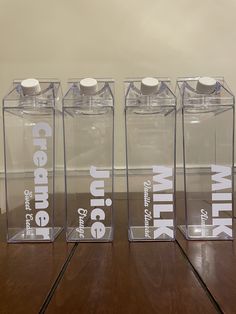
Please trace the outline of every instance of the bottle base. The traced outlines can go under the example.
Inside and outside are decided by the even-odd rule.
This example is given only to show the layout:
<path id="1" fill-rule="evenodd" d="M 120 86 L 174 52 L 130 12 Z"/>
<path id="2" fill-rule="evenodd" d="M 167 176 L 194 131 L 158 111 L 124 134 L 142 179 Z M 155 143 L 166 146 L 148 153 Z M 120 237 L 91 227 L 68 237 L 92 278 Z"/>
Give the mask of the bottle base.
<path id="1" fill-rule="evenodd" d="M 213 234 L 213 230 L 215 227 L 216 226 L 208 225 L 203 225 L 205 226 L 199 225 L 189 225 L 186 229 L 186 225 L 179 225 L 178 228 L 188 241 L 189 240 L 233 240 L 233 237 L 228 236 L 226 235 L 218 236 L 214 236 Z"/>
<path id="2" fill-rule="evenodd" d="M 173 241 L 176 239 L 173 237 L 169 237 L 168 235 L 164 234 L 160 235 L 158 238 L 154 238 L 154 230 L 158 229 L 155 227 L 150 227 L 149 225 L 148 230 L 146 227 L 142 226 L 131 226 L 129 229 L 128 233 L 129 241 L 169 241 Z"/>
<path id="3" fill-rule="evenodd" d="M 67 242 L 111 242 L 113 239 L 113 228 L 111 227 L 106 227 L 104 236 L 101 238 L 94 238 L 92 235 L 91 231 L 91 227 L 84 227 L 83 232 L 84 233 L 78 232 L 78 227 L 71 227 L 67 229 Z"/>
<path id="4" fill-rule="evenodd" d="M 38 228 L 34 227 L 36 228 L 25 229 L 27 228 L 9 228 L 8 237 L 8 243 L 12 243 L 35 242 L 53 242 L 57 237 L 63 229 L 62 227 L 53 227 L 55 228 L 49 227 Z"/>

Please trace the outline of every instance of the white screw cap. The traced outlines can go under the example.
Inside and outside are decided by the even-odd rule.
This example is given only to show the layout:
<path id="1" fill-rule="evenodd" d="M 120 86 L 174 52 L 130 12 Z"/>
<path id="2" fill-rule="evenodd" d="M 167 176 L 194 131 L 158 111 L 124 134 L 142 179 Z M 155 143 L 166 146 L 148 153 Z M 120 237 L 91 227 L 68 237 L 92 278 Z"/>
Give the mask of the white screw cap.
<path id="1" fill-rule="evenodd" d="M 97 92 L 98 84 L 97 80 L 92 78 L 85 78 L 80 81 L 80 89 L 82 94 L 87 95 L 92 95 L 96 93 Z"/>
<path id="2" fill-rule="evenodd" d="M 141 93 L 144 95 L 149 95 L 157 91 L 158 86 L 159 82 L 156 78 L 148 77 L 144 78 L 143 78 L 141 82 Z"/>
<path id="3" fill-rule="evenodd" d="M 206 94 L 210 94 L 210 93 L 214 92 L 216 85 L 217 81 L 213 78 L 209 77 L 200 77 L 197 83 L 196 89 L 198 93 Z"/>
<path id="4" fill-rule="evenodd" d="M 26 79 L 21 82 L 21 84 L 22 90 L 24 95 L 34 95 L 40 93 L 41 90 L 39 81 L 37 79 L 29 78 L 31 79 Z"/>

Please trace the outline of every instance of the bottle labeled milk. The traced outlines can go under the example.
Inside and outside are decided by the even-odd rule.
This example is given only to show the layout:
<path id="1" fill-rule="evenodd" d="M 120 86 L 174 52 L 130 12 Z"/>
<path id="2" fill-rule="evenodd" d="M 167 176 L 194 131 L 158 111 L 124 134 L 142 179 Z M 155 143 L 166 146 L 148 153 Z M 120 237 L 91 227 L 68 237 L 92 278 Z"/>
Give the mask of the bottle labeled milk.
<path id="1" fill-rule="evenodd" d="M 222 78 L 200 77 L 180 78 L 177 82 L 181 117 L 184 179 L 184 199 L 182 211 L 184 215 L 184 221 L 181 222 L 180 229 L 188 239 L 225 240 L 232 239 L 233 197 L 234 141 L 234 97 Z"/>
<path id="2" fill-rule="evenodd" d="M 129 222 L 129 228 L 128 232 L 130 241 L 153 241 L 174 240 L 175 236 L 175 144 L 176 99 L 170 87 L 170 81 L 166 79 L 148 77 L 141 79 L 131 79 L 125 81 L 125 111 L 126 133 L 127 178 Z"/>

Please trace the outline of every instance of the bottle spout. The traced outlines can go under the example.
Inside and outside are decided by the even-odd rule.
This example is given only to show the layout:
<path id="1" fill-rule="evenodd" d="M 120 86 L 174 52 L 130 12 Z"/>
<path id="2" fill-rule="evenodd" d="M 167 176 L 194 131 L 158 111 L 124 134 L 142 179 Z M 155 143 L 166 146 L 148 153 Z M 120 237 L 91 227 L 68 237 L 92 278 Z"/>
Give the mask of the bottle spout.
<path id="1" fill-rule="evenodd" d="M 158 88 L 159 83 L 158 79 L 150 77 L 145 77 L 147 78 L 143 78 L 141 82 L 141 93 L 144 95 L 150 95 L 156 92 Z"/>
<path id="2" fill-rule="evenodd" d="M 40 84 L 38 80 L 33 78 L 29 78 L 31 79 L 26 79 L 21 82 L 21 86 L 24 96 L 32 96 L 40 93 L 41 91 L 41 89 Z"/>
<path id="3" fill-rule="evenodd" d="M 210 94 L 214 92 L 216 87 L 217 82 L 214 78 L 208 77 L 200 77 L 198 81 L 196 86 L 196 90 L 198 93 L 205 94 Z"/>
<path id="4" fill-rule="evenodd" d="M 98 87 L 98 83 L 96 79 L 90 78 L 85 78 L 80 81 L 80 88 L 81 94 L 83 94 L 89 96 L 94 95 L 97 91 Z"/>

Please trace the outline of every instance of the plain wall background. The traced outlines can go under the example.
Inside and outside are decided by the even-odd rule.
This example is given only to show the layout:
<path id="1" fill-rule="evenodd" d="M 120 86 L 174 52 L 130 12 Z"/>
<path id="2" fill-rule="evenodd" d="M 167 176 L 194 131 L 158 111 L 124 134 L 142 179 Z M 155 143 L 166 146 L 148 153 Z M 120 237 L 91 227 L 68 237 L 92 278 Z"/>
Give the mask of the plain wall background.
<path id="1" fill-rule="evenodd" d="M 125 163 L 124 140 L 123 91 L 122 79 L 126 77 L 159 76 L 170 77 L 174 82 L 177 76 L 193 76 L 197 75 L 224 76 L 233 92 L 236 93 L 236 73 L 235 68 L 236 46 L 236 0 L 206 0 L 202 1 L 184 0 L 175 1 L 157 0 L 128 0 L 124 1 L 112 0 L 89 1 L 85 0 L 42 0 L 38 1 L 28 0 L 0 0 L 0 36 L 1 40 L 0 59 L 0 98 L 7 92 L 13 79 L 18 78 L 37 77 L 50 78 L 55 77 L 61 79 L 65 93 L 67 79 L 75 77 L 113 77 L 116 81 L 116 97 L 115 134 L 116 138 L 115 157 L 116 168 L 123 168 Z M 3 154 L 1 149 L 0 160 L 0 172 L 3 168 Z M 1 127 L 0 145 L 2 148 L 2 125 Z"/>

